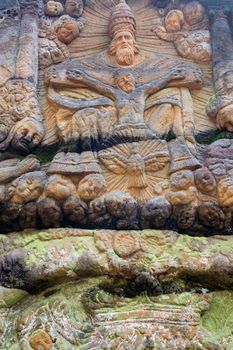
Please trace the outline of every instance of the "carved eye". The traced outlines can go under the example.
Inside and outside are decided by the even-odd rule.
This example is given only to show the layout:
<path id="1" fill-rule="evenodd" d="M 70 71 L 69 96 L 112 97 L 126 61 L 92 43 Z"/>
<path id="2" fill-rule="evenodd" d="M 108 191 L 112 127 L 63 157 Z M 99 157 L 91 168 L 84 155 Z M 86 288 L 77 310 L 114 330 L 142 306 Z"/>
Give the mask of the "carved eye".
<path id="1" fill-rule="evenodd" d="M 21 129 L 21 131 L 20 132 L 22 136 L 26 136 L 27 134 L 27 129 Z"/>
<path id="2" fill-rule="evenodd" d="M 35 143 L 39 143 L 40 141 L 40 135 L 39 134 L 35 134 L 33 137 L 33 142 Z"/>

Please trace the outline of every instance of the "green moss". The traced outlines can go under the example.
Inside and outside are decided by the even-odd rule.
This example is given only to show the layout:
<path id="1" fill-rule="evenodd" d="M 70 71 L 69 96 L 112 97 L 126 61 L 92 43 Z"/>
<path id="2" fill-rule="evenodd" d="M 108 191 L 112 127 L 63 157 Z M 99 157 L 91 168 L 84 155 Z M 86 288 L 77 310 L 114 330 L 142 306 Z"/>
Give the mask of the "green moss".
<path id="1" fill-rule="evenodd" d="M 201 326 L 207 334 L 209 338 L 214 340 L 221 341 L 225 338 L 229 338 L 228 340 L 232 345 L 233 339 L 232 333 L 233 329 L 233 292 L 229 291 L 224 291 L 222 292 L 218 292 L 214 293 L 211 301 L 209 310 L 205 312 L 201 319 Z"/>
<path id="2" fill-rule="evenodd" d="M 195 136 L 196 141 L 200 144 L 210 144 L 218 140 L 223 139 L 233 139 L 233 133 L 227 132 L 229 131 L 216 130 L 212 130 L 207 132 L 202 132 L 196 135 Z"/>
<path id="3" fill-rule="evenodd" d="M 40 149 L 36 152 L 36 156 L 38 159 L 42 164 L 45 163 L 52 161 L 52 160 L 58 151 L 58 147 L 56 146 L 51 146 L 46 149 L 42 148 Z"/>
<path id="4" fill-rule="evenodd" d="M 176 138 L 176 136 L 173 130 L 169 130 L 169 131 L 166 137 L 166 141 L 168 142 Z"/>
<path id="5" fill-rule="evenodd" d="M 19 289 L 10 289 L 2 287 L 0 287 L 0 308 L 9 308 L 14 305 L 18 302 L 22 300 L 24 298 L 29 295 L 27 292 Z"/>
<path id="6" fill-rule="evenodd" d="M 207 104 L 207 108 L 213 104 L 216 100 L 217 99 L 217 95 L 214 93 L 215 94 L 211 94 L 208 99 Z"/>

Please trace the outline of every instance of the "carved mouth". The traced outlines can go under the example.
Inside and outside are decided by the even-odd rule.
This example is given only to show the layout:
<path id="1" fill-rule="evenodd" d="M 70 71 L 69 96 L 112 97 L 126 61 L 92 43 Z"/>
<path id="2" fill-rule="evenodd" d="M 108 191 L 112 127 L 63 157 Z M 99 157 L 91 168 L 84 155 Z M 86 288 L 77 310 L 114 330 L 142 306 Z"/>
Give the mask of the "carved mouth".
<path id="1" fill-rule="evenodd" d="M 22 139 L 24 140 L 19 140 L 19 141 L 15 143 L 15 147 L 19 150 L 24 152 L 28 152 L 28 150 L 30 142 L 26 140 Z"/>
<path id="2" fill-rule="evenodd" d="M 131 47 L 128 45 L 130 44 L 124 43 L 126 44 L 121 44 L 120 48 L 124 48 L 123 49 Z"/>

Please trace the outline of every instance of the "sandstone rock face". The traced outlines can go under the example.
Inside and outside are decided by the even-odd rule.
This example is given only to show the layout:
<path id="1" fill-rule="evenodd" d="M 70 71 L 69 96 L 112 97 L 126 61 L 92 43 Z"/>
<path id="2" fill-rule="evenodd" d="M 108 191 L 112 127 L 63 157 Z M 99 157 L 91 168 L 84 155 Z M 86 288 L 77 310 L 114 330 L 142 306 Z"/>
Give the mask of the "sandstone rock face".
<path id="1" fill-rule="evenodd" d="M 183 236 L 171 231 L 119 231 L 105 230 L 94 231 L 63 228 L 44 231 L 15 233 L 1 237 L 0 277 L 3 285 L 0 290 L 1 301 L 0 306 L 2 318 L 1 327 L 2 349 L 143 349 L 151 348 L 158 349 L 231 349 L 233 343 L 232 332 L 232 260 L 233 237 L 219 236 L 207 238 Z"/>
<path id="2" fill-rule="evenodd" d="M 233 36 L 232 28 L 233 10 L 231 1 L 153 0 L 5 0 L 0 3 L 0 350 L 57 349 L 175 349 L 232 350 L 233 346 L 232 330 L 233 238 Z"/>

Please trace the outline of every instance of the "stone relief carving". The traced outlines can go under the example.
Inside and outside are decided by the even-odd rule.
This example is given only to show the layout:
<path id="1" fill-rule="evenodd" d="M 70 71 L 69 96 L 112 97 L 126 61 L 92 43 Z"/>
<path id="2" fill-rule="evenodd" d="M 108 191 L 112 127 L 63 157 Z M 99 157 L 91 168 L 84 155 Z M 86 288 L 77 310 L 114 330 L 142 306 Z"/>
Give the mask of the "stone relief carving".
<path id="1" fill-rule="evenodd" d="M 4 0 L 0 5 L 0 350 L 62 349 L 139 349 L 182 349 L 229 350 L 233 348 L 232 325 L 232 261 L 233 203 L 232 79 L 233 38 L 232 29 L 232 4 L 227 0 L 222 1 L 231 5 L 231 11 L 225 11 L 218 1 L 122 0 Z"/>
<path id="2" fill-rule="evenodd" d="M 39 41 L 39 59 L 40 67 L 43 69 L 50 66 L 64 61 L 69 58 L 69 51 L 67 47 L 67 44 L 71 43 L 74 39 L 78 37 L 85 24 L 85 19 L 81 16 L 83 12 L 83 1 L 66 1 L 64 7 L 63 4 L 57 1 L 48 1 L 44 6 L 44 13 L 47 17 L 42 17 L 40 24 Z"/>
<path id="3" fill-rule="evenodd" d="M 192 1 L 178 9 L 171 9 L 166 15 L 164 19 L 164 26 L 160 25 L 153 26 L 152 30 L 160 39 L 173 42 L 176 49 L 179 55 L 197 62 L 198 63 L 207 63 L 211 61 L 211 54 L 210 34 L 208 30 L 208 20 L 206 16 L 204 7 L 197 1 Z"/>
<path id="4" fill-rule="evenodd" d="M 144 28 L 137 2 L 114 1 L 105 8 L 90 1 L 68 0 L 64 1 L 44 1 L 38 10 L 33 1 L 27 5 L 14 1 L 14 21 L 4 17 L 3 24 L 7 21 L 22 28 L 18 35 L 19 49 L 15 54 L 15 72 L 0 86 L 0 111 L 1 115 L 0 146 L 3 171 L 1 177 L 2 230 L 6 232 L 28 226 L 31 217 L 34 227 L 58 227 L 62 224 L 80 227 L 145 228 L 174 228 L 181 231 L 187 228 L 206 234 L 214 227 L 209 219 L 211 211 L 216 216 L 216 233 L 229 230 L 231 213 L 231 185 L 232 181 L 231 150 L 231 140 L 217 141 L 211 145 L 199 144 L 199 136 L 216 132 L 218 128 L 231 130 L 231 89 L 230 80 L 232 36 L 226 14 L 215 11 L 214 16 L 197 1 L 175 4 L 171 2 L 149 1 L 145 6 L 145 16 L 154 17 L 149 27 Z M 229 47 L 226 56 L 218 45 L 218 37 L 227 32 Z M 13 157 L 35 153 L 22 160 L 5 161 L 5 151 L 13 153 Z M 48 152 L 48 161 L 39 162 L 35 157 Z M 99 33 L 97 27 L 102 8 L 105 20 L 99 22 Z M 22 8 L 25 12 L 21 20 L 16 19 Z M 147 40 L 153 40 L 154 44 L 147 50 Z M 6 59 L 0 69 L 6 73 Z M 106 43 L 102 46 L 101 37 L 106 36 Z M 92 54 L 87 53 L 91 46 L 95 47 Z M 31 45 L 35 40 L 37 53 Z M 212 78 L 209 70 L 214 65 Z M 31 202 L 32 210 L 26 214 Z M 22 61 L 23 53 L 27 58 Z M 50 148 L 54 151 L 49 156 Z"/>

